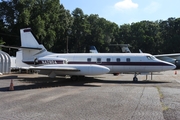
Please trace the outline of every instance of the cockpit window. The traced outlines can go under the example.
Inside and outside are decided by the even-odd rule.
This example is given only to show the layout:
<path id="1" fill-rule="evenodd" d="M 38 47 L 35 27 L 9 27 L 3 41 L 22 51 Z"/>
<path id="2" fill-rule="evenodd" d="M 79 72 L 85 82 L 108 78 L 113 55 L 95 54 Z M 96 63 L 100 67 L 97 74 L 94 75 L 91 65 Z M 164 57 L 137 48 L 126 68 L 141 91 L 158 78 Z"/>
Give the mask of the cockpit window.
<path id="1" fill-rule="evenodd" d="M 146 57 L 148 58 L 146 59 L 151 60 L 151 57 L 149 56 Z"/>
<path id="2" fill-rule="evenodd" d="M 146 56 L 148 60 L 152 60 L 156 58 L 153 56 Z"/>
<path id="3" fill-rule="evenodd" d="M 152 59 L 157 59 L 153 56 L 151 56 Z"/>

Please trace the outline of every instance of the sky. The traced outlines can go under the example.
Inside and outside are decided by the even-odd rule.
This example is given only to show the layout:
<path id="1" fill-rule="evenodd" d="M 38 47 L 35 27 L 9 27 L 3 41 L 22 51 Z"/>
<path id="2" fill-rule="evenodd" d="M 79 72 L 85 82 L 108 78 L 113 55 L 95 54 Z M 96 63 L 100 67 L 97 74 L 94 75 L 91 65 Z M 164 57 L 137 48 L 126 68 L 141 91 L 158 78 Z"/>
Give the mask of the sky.
<path id="1" fill-rule="evenodd" d="M 128 24 L 130 24 L 134 22 L 139 22 L 145 20 L 153 21 L 160 20 L 166 20 L 171 17 L 178 18 L 180 18 L 180 0 L 60 0 L 60 4 L 63 4 L 64 7 L 71 12 L 77 8 L 81 8 L 83 10 L 84 14 L 90 15 L 91 14 L 98 14 L 99 16 L 104 18 L 119 25 Z"/>

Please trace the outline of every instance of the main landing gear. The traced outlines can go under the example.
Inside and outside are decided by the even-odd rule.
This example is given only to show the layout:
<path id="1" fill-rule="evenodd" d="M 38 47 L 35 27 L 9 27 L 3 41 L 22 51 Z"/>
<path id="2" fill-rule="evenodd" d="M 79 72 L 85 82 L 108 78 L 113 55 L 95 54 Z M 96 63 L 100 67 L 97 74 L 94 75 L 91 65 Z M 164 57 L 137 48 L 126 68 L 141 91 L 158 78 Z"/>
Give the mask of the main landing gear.
<path id="1" fill-rule="evenodd" d="M 79 79 L 79 76 L 73 76 L 75 75 L 71 76 L 71 80 L 75 81 Z"/>
<path id="2" fill-rule="evenodd" d="M 138 82 L 137 73 L 135 73 L 133 78 L 133 82 Z"/>
<path id="3" fill-rule="evenodd" d="M 72 75 L 71 78 L 71 80 L 76 81 L 80 79 L 86 77 L 84 76 L 80 76 Z"/>

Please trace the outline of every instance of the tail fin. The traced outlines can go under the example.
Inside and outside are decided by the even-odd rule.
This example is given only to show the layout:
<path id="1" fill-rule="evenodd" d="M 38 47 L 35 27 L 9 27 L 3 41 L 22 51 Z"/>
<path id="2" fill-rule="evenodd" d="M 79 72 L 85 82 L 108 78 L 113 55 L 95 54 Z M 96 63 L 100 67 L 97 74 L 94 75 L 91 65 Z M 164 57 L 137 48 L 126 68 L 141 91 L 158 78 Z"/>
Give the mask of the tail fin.
<path id="1" fill-rule="evenodd" d="M 31 28 L 25 28 L 20 30 L 21 41 L 21 45 L 22 55 L 23 61 L 31 61 L 37 58 L 37 57 L 41 57 L 48 54 L 48 53 L 44 46 L 39 44 L 35 38 L 31 31 Z"/>
<path id="2" fill-rule="evenodd" d="M 131 45 L 127 44 L 110 44 L 110 46 L 120 46 L 122 50 L 123 53 L 131 53 L 131 52 L 128 47 L 131 47 Z"/>
<path id="3" fill-rule="evenodd" d="M 128 44 L 120 44 L 120 46 L 122 50 L 123 53 L 131 53 L 131 50 L 130 52 L 129 47 L 132 47 Z"/>
<path id="4" fill-rule="evenodd" d="M 24 47 L 36 48 L 40 48 L 39 44 L 33 35 L 31 31 L 31 28 L 25 28 L 20 30 L 21 40 L 21 46 Z"/>
<path id="5" fill-rule="evenodd" d="M 90 53 L 98 53 L 98 52 L 95 46 L 90 46 Z"/>

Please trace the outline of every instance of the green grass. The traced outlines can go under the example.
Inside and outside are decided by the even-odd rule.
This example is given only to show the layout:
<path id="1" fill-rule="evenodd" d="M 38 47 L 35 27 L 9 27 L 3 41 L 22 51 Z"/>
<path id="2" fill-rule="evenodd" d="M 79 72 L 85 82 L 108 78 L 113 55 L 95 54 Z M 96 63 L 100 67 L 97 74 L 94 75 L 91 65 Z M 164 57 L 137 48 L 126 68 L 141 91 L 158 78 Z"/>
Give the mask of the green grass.
<path id="1" fill-rule="evenodd" d="M 168 106 L 165 105 L 162 101 L 163 97 L 164 98 L 163 94 L 160 90 L 160 87 L 156 87 L 158 91 L 160 99 L 161 104 L 162 106 L 162 110 L 165 111 L 169 109 Z"/>

